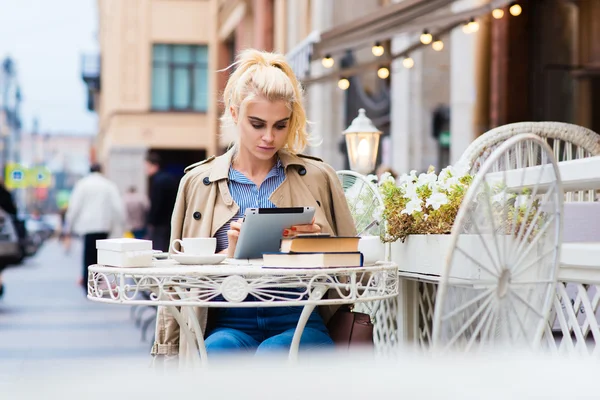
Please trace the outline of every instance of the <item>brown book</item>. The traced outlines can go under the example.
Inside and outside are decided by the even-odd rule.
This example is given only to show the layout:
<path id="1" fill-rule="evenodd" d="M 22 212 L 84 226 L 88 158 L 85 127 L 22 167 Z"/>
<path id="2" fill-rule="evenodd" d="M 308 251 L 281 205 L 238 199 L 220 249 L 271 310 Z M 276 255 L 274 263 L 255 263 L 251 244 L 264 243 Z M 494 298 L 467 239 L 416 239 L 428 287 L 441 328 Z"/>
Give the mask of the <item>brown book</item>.
<path id="1" fill-rule="evenodd" d="M 350 253 L 265 253 L 263 256 L 263 267 L 296 268 L 342 267 L 359 267 L 363 265 L 363 255 L 359 252 L 354 252 Z"/>
<path id="2" fill-rule="evenodd" d="M 334 237 L 327 235 L 299 235 L 292 238 L 283 238 L 281 241 L 280 252 L 285 253 L 349 253 L 358 251 L 359 237 Z"/>

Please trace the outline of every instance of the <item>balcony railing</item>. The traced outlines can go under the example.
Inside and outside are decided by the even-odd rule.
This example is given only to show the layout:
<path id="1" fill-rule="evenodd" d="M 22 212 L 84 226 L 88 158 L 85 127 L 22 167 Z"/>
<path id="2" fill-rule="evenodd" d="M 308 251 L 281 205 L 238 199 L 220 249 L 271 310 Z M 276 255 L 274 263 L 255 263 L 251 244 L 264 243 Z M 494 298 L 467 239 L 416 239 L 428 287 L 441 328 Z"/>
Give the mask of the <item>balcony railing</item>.
<path id="1" fill-rule="evenodd" d="M 286 54 L 287 59 L 298 78 L 298 79 L 302 80 L 309 77 L 310 73 L 310 66 L 313 49 L 314 44 L 320 42 L 320 35 L 319 31 L 313 31 L 309 35 Z"/>
<path id="2" fill-rule="evenodd" d="M 96 95 L 100 90 L 100 73 L 101 69 L 100 56 L 99 54 L 85 54 L 81 56 L 81 69 L 82 79 L 86 84 L 88 91 L 87 106 L 88 110 L 93 111 L 96 109 L 95 101 L 96 99 Z"/>
<path id="3" fill-rule="evenodd" d="M 81 58 L 81 68 L 82 78 L 87 85 L 89 89 L 98 91 L 100 88 L 100 55 L 96 54 L 91 55 L 89 54 L 84 54 Z"/>

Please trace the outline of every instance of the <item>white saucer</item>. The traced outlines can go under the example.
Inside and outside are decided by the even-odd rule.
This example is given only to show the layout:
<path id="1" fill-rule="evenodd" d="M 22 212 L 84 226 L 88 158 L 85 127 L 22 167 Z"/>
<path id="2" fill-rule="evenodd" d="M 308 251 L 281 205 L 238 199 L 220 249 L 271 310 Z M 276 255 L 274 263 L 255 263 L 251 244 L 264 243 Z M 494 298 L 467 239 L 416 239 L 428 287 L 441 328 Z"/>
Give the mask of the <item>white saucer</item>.
<path id="1" fill-rule="evenodd" d="M 174 260 L 181 264 L 188 265 L 197 265 L 218 264 L 225 260 L 227 256 L 226 254 L 199 255 L 175 254 L 171 254 L 170 257 Z"/>

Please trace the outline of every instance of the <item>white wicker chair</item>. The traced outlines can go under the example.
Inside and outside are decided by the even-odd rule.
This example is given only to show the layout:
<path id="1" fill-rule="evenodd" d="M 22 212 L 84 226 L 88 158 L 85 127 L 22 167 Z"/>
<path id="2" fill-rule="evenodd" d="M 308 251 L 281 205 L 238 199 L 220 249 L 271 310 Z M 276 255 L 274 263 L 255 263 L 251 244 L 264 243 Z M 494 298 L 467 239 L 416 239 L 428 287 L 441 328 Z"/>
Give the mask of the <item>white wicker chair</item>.
<path id="1" fill-rule="evenodd" d="M 546 139 L 552 148 L 556 161 L 565 161 L 600 155 L 600 135 L 586 128 L 571 124 L 559 122 L 520 122 L 497 127 L 483 134 L 470 144 L 461 157 L 458 163 L 469 163 L 471 167 L 471 173 L 476 173 L 493 149 L 497 147 L 506 140 L 518 134 L 531 133 Z M 595 201 L 596 197 L 593 191 L 583 192 L 566 192 L 565 201 Z M 516 167 L 524 167 L 532 165 L 535 161 L 527 157 L 515 157 Z"/>
<path id="2" fill-rule="evenodd" d="M 493 149 L 499 146 L 506 140 L 516 135 L 526 133 L 533 133 L 545 139 L 551 145 L 556 161 L 566 161 L 600 155 L 600 135 L 586 128 L 571 124 L 559 122 L 521 122 L 497 127 L 485 133 L 471 143 L 460 158 L 459 163 L 469 163 L 471 167 L 471 173 L 476 173 Z M 545 341 L 549 348 L 561 352 L 570 352 L 577 347 L 587 353 L 586 337 L 596 334 L 592 328 L 595 324 L 589 322 L 583 312 L 582 303 L 589 301 L 595 313 L 600 309 L 600 286 L 588 285 L 577 283 L 558 282 L 556 298 L 550 314 L 548 327 L 545 333 Z M 597 195 L 594 191 L 577 191 L 575 192 L 565 192 L 565 202 L 574 202 L 579 201 L 592 202 L 598 200 Z M 525 153 L 512 157 L 512 162 L 517 164 L 508 167 L 525 167 L 535 165 L 535 157 L 530 157 Z M 419 289 L 435 291 L 435 287 Z M 563 335 L 554 335 L 559 328 Z M 600 344 L 600 337 L 595 337 L 595 342 Z M 595 319 L 595 315 L 589 317 Z"/>

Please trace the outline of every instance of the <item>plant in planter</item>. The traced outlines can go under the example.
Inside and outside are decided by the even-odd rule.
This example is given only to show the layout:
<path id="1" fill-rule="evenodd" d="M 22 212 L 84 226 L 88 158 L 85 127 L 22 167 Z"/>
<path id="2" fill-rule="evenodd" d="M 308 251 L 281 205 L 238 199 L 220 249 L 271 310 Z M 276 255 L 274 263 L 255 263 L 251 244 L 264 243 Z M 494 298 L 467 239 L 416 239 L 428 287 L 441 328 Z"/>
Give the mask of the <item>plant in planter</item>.
<path id="1" fill-rule="evenodd" d="M 469 166 L 461 167 L 448 166 L 437 175 L 432 167 L 425 173 L 417 175 L 415 171 L 402 175 L 396 180 L 388 176 L 383 176 L 378 184 L 384 203 L 383 219 L 387 228 L 382 235 L 383 242 L 393 242 L 392 256 L 399 264 L 401 269 L 423 273 L 439 274 L 452 241 L 450 234 L 461 206 L 469 208 L 461 228 L 461 234 L 455 246 L 465 249 L 481 249 L 481 251 L 470 254 L 471 259 L 484 264 L 489 262 L 490 253 L 496 253 L 495 246 L 513 247 L 517 241 L 531 241 L 538 233 L 546 220 L 546 214 L 540 208 L 540 200 L 527 189 L 514 193 L 502 182 L 487 182 L 478 188 L 478 194 L 472 203 L 463 205 L 463 201 L 473 181 L 473 176 L 469 174 Z M 463 273 L 459 268 L 456 276 L 472 278 L 471 269 L 465 268 Z M 459 264 L 468 265 L 468 259 L 462 259 Z"/>
<path id="2" fill-rule="evenodd" d="M 405 241 L 409 235 L 424 234 L 449 234 L 462 201 L 473 178 L 467 173 L 467 169 L 460 169 L 450 166 L 442 170 L 437 176 L 432 166 L 428 171 L 417 176 L 416 171 L 401 175 L 396 182 L 391 176 L 383 176 L 379 183 L 379 187 L 384 201 L 383 217 L 387 224 L 387 229 L 381 240 L 386 242 Z"/>

